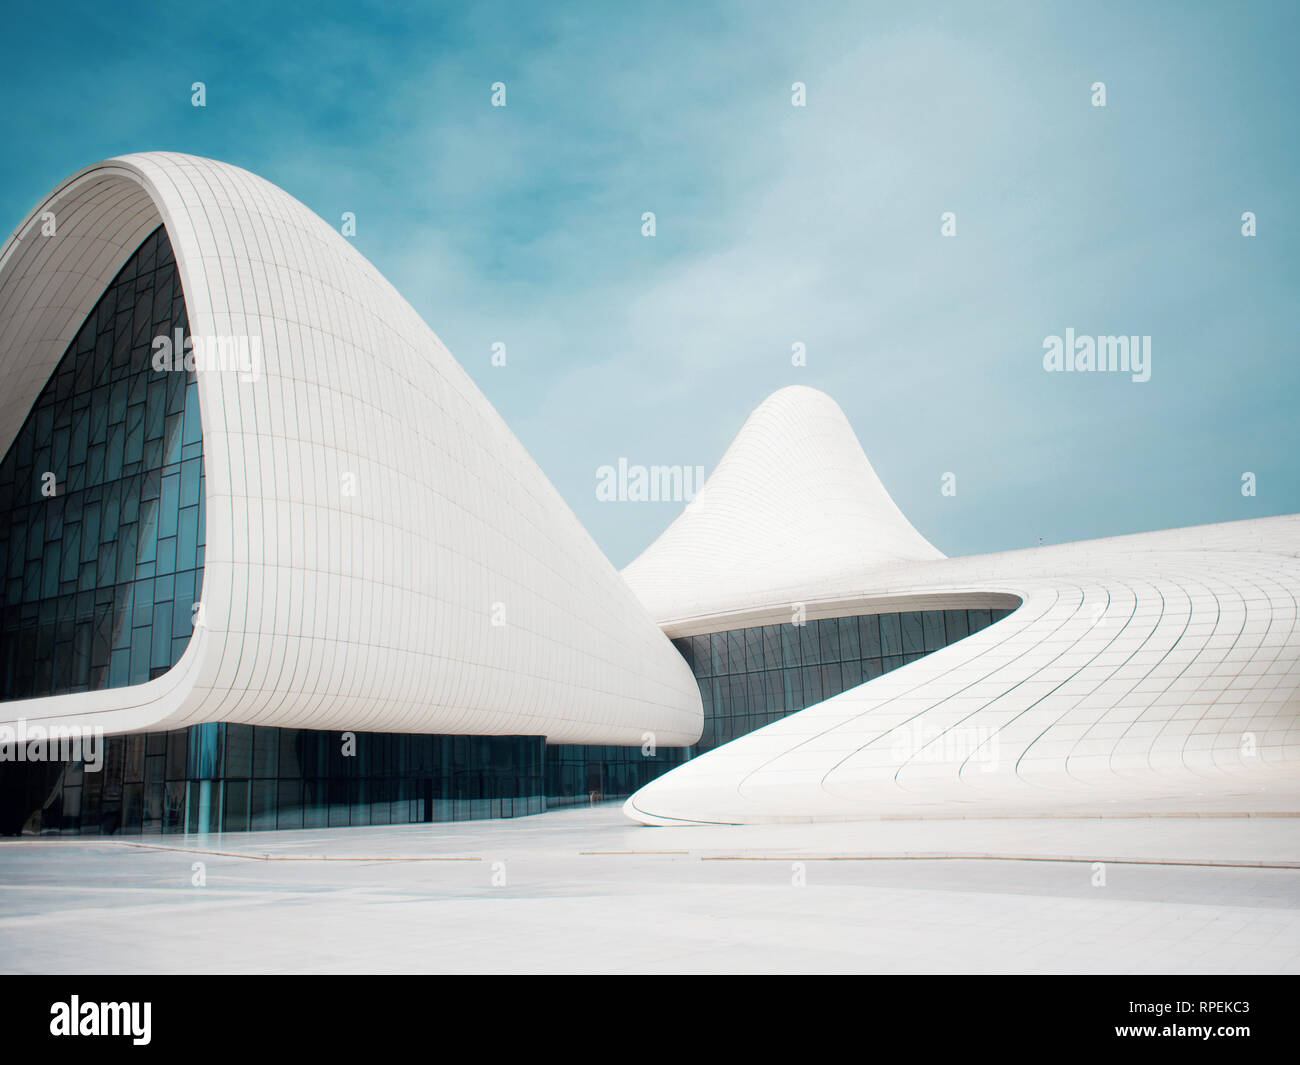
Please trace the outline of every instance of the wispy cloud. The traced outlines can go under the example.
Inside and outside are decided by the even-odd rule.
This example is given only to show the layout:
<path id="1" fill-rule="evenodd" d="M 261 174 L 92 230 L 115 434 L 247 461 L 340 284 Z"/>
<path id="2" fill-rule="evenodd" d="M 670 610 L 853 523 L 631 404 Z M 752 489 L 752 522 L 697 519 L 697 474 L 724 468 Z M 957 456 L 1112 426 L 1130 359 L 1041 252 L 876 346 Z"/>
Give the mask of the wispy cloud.
<path id="1" fill-rule="evenodd" d="M 228 6 L 162 14 L 72 6 L 54 56 L 22 53 L 0 75 L 7 104 L 0 125 L 14 162 L 0 179 L 0 207 L 15 223 L 50 183 L 107 153 L 166 147 L 224 158 L 268 176 L 331 221 L 356 211 L 358 245 L 414 305 L 476 378 L 616 563 L 627 563 L 672 517 L 672 506 L 598 504 L 593 471 L 612 460 L 713 465 L 748 411 L 775 387 L 802 382 L 826 389 L 843 404 L 887 486 L 926 536 L 951 553 L 1300 510 L 1297 355 L 1291 322 L 1298 268 L 1293 182 L 1297 159 L 1295 11 L 1287 5 L 1226 9 L 1113 5 L 803 5 L 506 5 L 317 6 L 310 14 Z M 1041 372 L 1041 339 L 1066 328 L 1153 336 L 1155 371 L 1146 385 Z M 14 40 L 38 31 L 40 8 L 13 16 Z M 1235 487 L 1244 468 L 1260 474 L 1260 496 L 1246 502 Z M 1241 238 L 1237 220 L 1244 209 L 1259 213 L 1260 237 Z M 188 108 L 188 85 L 208 80 L 210 107 Z M 508 108 L 489 108 L 489 86 L 507 82 Z M 1107 82 L 1108 107 L 1089 106 L 1092 81 Z M 958 236 L 939 236 L 940 212 L 956 212 Z M 939 476 L 958 473 L 958 497 L 940 497 Z M 790 84 L 807 83 L 808 107 L 790 107 Z M 641 212 L 657 212 L 658 236 L 640 236 Z M 508 344 L 508 367 L 489 366 L 494 341 Z M 807 344 L 808 367 L 789 366 L 793 342 Z"/>

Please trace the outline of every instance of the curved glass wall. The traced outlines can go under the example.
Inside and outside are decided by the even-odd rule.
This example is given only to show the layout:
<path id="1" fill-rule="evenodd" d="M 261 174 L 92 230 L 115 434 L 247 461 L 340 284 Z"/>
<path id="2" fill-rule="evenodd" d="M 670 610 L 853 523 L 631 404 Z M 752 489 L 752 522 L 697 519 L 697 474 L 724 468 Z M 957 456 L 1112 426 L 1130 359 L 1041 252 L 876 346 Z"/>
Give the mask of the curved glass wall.
<path id="1" fill-rule="evenodd" d="M 687 748 L 660 748 L 652 755 L 644 755 L 639 747 L 557 744 L 546 747 L 546 791 L 548 806 L 555 807 L 582 805 L 607 799 L 626 797 L 686 760 Z"/>
<path id="2" fill-rule="evenodd" d="M 148 681 L 174 666 L 190 640 L 192 607 L 200 596 L 204 556 L 204 503 L 201 432 L 194 371 L 152 369 L 153 339 L 189 329 L 175 258 L 163 227 L 148 236 L 118 273 L 67 348 L 0 465 L 0 592 L 0 701 L 119 687 Z"/>
<path id="3" fill-rule="evenodd" d="M 483 737 L 330 732 L 230 724 L 206 724 L 179 730 L 105 738 L 94 761 L 0 764 L 0 834 L 94 835 L 211 832 L 401 824 L 519 816 L 544 811 L 544 738 L 521 736 Z"/>
<path id="4" fill-rule="evenodd" d="M 695 673 L 704 706 L 704 732 L 693 753 L 702 753 L 799 710 L 804 709 L 953 643 L 1010 614 L 1010 609 L 976 609 L 890 613 L 812 620 L 801 626 L 786 623 L 726 631 L 672 640 Z"/>

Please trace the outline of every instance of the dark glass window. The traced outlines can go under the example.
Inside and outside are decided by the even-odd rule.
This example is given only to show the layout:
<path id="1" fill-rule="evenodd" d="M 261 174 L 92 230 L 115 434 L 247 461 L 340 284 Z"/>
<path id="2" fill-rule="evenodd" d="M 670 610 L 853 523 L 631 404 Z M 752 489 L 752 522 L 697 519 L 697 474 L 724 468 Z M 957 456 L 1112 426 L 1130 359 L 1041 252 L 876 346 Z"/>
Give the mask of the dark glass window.
<path id="1" fill-rule="evenodd" d="M 840 657 L 842 661 L 847 662 L 856 661 L 861 657 L 858 620 L 852 617 L 838 619 L 838 625 L 840 637 Z"/>
<path id="2" fill-rule="evenodd" d="M 842 681 L 845 690 L 855 687 L 864 682 L 865 678 L 863 674 L 863 663 L 859 658 L 841 663 Z"/>
<path id="3" fill-rule="evenodd" d="M 787 712 L 787 708 L 783 678 L 781 670 L 768 670 L 763 674 L 764 682 L 764 711 L 770 720 L 782 716 Z"/>
<path id="4" fill-rule="evenodd" d="M 840 662 L 841 654 L 838 619 L 824 619 L 816 622 L 821 653 L 821 662 L 826 663 Z"/>
<path id="5" fill-rule="evenodd" d="M 690 641 L 696 663 L 697 675 L 702 676 L 712 675 L 712 659 L 710 650 L 709 635 L 691 637 Z"/>
<path id="6" fill-rule="evenodd" d="M 259 728 L 255 730 L 254 745 L 253 775 L 258 778 L 273 778 L 277 776 L 279 767 L 278 748 L 281 730 L 273 728 Z"/>
<path id="7" fill-rule="evenodd" d="M 835 663 L 821 665 L 821 685 L 824 698 L 828 698 L 845 690 L 842 681 L 841 665 Z"/>
<path id="8" fill-rule="evenodd" d="M 253 725 L 230 724 L 225 727 L 226 732 L 224 777 L 246 779 L 252 775 L 253 751 Z"/>
<path id="9" fill-rule="evenodd" d="M 763 659 L 764 667 L 769 669 L 778 668 L 782 665 L 783 657 L 780 626 L 769 625 L 762 628 L 763 638 Z"/>
<path id="10" fill-rule="evenodd" d="M 879 619 L 879 615 L 868 615 L 858 618 L 859 624 L 861 647 L 862 658 L 878 658 L 881 654 L 881 643 Z"/>
<path id="11" fill-rule="evenodd" d="M 743 673 L 737 673 L 728 678 L 726 713 L 729 717 L 745 714 L 747 688 L 747 676 Z"/>
<path id="12" fill-rule="evenodd" d="M 782 647 L 782 666 L 788 668 L 797 667 L 801 661 L 799 641 L 800 628 L 789 624 L 782 624 L 780 628 Z"/>
<path id="13" fill-rule="evenodd" d="M 902 650 L 902 638 L 899 614 L 885 614 L 880 616 L 881 644 L 882 653 L 887 656 L 901 654 Z"/>
<path id="14" fill-rule="evenodd" d="M 802 662 L 805 666 L 819 663 L 821 659 L 820 643 L 818 636 L 818 622 L 809 622 L 803 625 L 794 627 L 799 635 L 799 643 Z"/>
<path id="15" fill-rule="evenodd" d="M 962 610 L 950 610 L 944 612 L 945 618 L 946 640 L 949 645 L 969 635 L 969 630 L 966 611 Z"/>
<path id="16" fill-rule="evenodd" d="M 745 630 L 733 630 L 728 633 L 727 648 L 727 673 L 742 673 L 746 670 L 745 653 Z"/>
<path id="17" fill-rule="evenodd" d="M 815 666 L 806 666 L 801 670 L 803 678 L 803 691 L 804 705 L 809 706 L 821 701 L 825 697 L 822 688 L 820 667 Z"/>
<path id="18" fill-rule="evenodd" d="M 766 722 L 764 677 L 762 673 L 757 672 L 747 675 L 745 710 L 745 717 L 747 724 L 746 731 L 759 727 Z"/>
<path id="19" fill-rule="evenodd" d="M 237 781 L 227 780 L 223 786 L 222 824 L 226 831 L 245 831 L 249 829 L 249 798 L 250 784 L 248 780 Z"/>
<path id="20" fill-rule="evenodd" d="M 192 370 L 153 370 L 152 338 L 189 332 L 173 251 L 161 226 L 141 244 L 108 287 L 67 348 L 0 463 L 0 592 L 0 702 L 141 683 L 165 673 L 182 655 L 191 635 L 192 605 L 201 588 L 203 478 L 196 387 Z M 139 816 L 154 824 L 163 817 L 161 794 L 142 798 Z"/>
<path id="21" fill-rule="evenodd" d="M 804 700 L 802 673 L 801 668 L 789 668 L 783 670 L 786 692 L 787 707 L 791 712 L 811 704 Z"/>
<path id="22" fill-rule="evenodd" d="M 940 649 L 945 645 L 943 613 L 936 611 L 927 611 L 922 614 L 923 622 L 923 636 L 924 650 L 928 652 Z"/>
<path id="23" fill-rule="evenodd" d="M 902 646 L 904 654 L 919 654 L 923 649 L 923 621 L 921 612 L 905 612 L 900 617 L 902 636 Z"/>
<path id="24" fill-rule="evenodd" d="M 673 639 L 672 642 L 674 646 L 682 656 L 695 674 L 699 675 L 694 653 L 694 647 L 690 638 Z"/>
<path id="25" fill-rule="evenodd" d="M 710 641 L 712 669 L 710 675 L 717 676 L 723 675 L 729 671 L 727 667 L 727 633 L 713 633 L 708 637 Z"/>

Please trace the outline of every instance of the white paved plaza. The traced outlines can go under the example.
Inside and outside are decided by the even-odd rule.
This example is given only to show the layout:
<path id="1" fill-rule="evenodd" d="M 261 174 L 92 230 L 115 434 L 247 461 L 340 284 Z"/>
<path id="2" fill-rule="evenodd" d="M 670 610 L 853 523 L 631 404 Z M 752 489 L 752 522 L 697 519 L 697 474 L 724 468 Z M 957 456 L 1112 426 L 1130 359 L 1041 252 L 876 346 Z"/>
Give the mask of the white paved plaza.
<path id="1" fill-rule="evenodd" d="M 21 973 L 560 972 L 875 972 L 1300 973 L 1300 820 L 1293 817 L 1198 817 L 884 821 L 840 824 L 652 829 L 632 825 L 614 804 L 507 821 L 197 837 L 11 840 L 0 843 L 0 971 Z M 207 882 L 195 887 L 197 861 Z"/>

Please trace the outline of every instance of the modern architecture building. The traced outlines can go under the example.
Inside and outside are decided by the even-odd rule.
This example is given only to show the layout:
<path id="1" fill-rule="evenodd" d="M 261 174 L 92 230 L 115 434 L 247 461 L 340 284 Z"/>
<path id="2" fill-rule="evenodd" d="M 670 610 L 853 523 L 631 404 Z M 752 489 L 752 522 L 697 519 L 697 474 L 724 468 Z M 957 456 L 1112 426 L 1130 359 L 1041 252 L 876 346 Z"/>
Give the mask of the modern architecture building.
<path id="1" fill-rule="evenodd" d="M 946 560 L 919 536 L 885 494 L 841 412 L 829 397 L 804 387 L 777 392 L 754 412 L 702 491 L 624 575 L 692 664 L 703 694 L 707 717 L 739 705 L 750 715 L 734 740 L 655 779 L 627 802 L 626 813 L 647 824 L 777 822 L 925 816 L 1186 813 L 1189 800 L 1206 810 L 1292 812 L 1300 808 L 1300 516 L 1292 515 Z M 770 691 L 799 681 L 813 689 L 803 709 L 755 730 Z"/>
<path id="2" fill-rule="evenodd" d="M 1209 806 L 1264 792 L 1293 809 L 1300 775 L 1300 515 L 948 560 L 913 528 L 885 491 L 837 404 L 812 388 L 783 388 L 757 408 L 697 497 L 623 575 L 615 571 L 515 437 L 432 331 L 346 239 L 282 190 L 229 164 L 162 152 L 110 159 L 71 176 L 36 207 L 0 250 L 0 774 L 0 831 L 66 834 L 233 831 L 517 816 L 597 796 L 624 797 L 633 820 L 664 824 L 1065 811 L 1150 811 L 1191 789 Z"/>
<path id="3" fill-rule="evenodd" d="M 155 152 L 109 160 L 72 175 L 31 212 L 0 251 L 0 538 L 5 566 L 0 652 L 0 796 L 7 830 L 184 830 L 425 819 L 530 812 L 545 808 L 547 744 L 564 747 L 549 773 L 559 799 L 603 788 L 602 765 L 587 766 L 583 747 L 614 745 L 629 752 L 627 773 L 653 771 L 640 748 L 677 749 L 699 738 L 702 711 L 692 673 L 483 395 L 414 311 L 344 237 L 283 191 L 239 168 L 195 157 Z M 90 775 L 77 762 L 16 762 L 27 738 L 52 730 L 100 730 L 110 738 L 104 767 Z"/>

